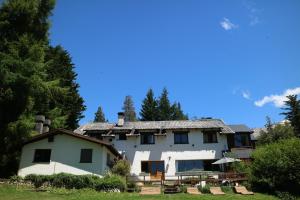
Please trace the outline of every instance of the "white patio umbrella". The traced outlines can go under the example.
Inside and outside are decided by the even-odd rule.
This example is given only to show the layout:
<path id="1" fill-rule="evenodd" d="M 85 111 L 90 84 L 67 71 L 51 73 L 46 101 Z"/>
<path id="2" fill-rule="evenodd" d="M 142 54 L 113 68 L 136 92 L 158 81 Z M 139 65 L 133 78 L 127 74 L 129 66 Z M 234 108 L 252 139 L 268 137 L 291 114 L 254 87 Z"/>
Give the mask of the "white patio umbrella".
<path id="1" fill-rule="evenodd" d="M 220 159 L 213 163 L 211 164 L 223 164 L 235 162 L 239 162 L 242 160 L 228 157 L 224 157 Z"/>

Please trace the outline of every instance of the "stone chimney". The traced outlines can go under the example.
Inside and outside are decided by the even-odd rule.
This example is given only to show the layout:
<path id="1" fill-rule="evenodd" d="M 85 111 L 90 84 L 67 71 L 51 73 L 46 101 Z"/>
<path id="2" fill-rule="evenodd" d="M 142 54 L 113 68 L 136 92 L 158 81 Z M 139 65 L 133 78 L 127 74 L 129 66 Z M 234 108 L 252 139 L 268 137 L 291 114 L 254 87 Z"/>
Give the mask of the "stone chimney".
<path id="1" fill-rule="evenodd" d="M 50 127 L 51 123 L 51 120 L 50 119 L 46 119 L 43 124 L 43 133 L 49 132 Z"/>
<path id="2" fill-rule="evenodd" d="M 35 120 L 36 124 L 35 125 L 35 130 L 40 134 L 44 133 L 43 132 L 43 124 L 45 121 L 45 116 L 43 115 L 36 115 Z"/>
<path id="3" fill-rule="evenodd" d="M 119 112 L 118 115 L 118 121 L 117 126 L 123 126 L 124 124 L 124 120 L 125 116 L 123 112 Z"/>

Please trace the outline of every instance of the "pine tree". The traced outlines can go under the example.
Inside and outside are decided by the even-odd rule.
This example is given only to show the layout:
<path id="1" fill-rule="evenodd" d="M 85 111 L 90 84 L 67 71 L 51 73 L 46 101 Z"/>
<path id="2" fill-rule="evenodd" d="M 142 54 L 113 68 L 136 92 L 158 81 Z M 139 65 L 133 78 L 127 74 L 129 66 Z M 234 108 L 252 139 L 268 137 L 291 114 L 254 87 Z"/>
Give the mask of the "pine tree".
<path id="1" fill-rule="evenodd" d="M 294 129 L 295 134 L 299 136 L 300 136 L 300 100 L 297 100 L 297 95 L 291 95 L 287 96 L 287 101 L 285 101 L 285 108 L 282 109 L 286 111 L 287 112 L 280 113 L 285 116 L 285 119 L 290 121 L 291 124 Z"/>
<path id="2" fill-rule="evenodd" d="M 171 106 L 172 114 L 172 120 L 188 120 L 188 116 L 184 114 L 181 108 L 181 104 L 180 103 L 176 103 L 176 102 Z"/>
<path id="3" fill-rule="evenodd" d="M 134 103 L 131 96 L 126 96 L 124 101 L 123 108 L 122 108 L 124 112 L 125 117 L 124 120 L 127 121 L 134 121 L 138 120 L 136 118 L 136 114 L 135 110 Z"/>
<path id="4" fill-rule="evenodd" d="M 94 122 L 105 122 L 106 121 L 105 116 L 104 114 L 101 106 L 99 106 L 96 113 L 95 114 Z"/>
<path id="5" fill-rule="evenodd" d="M 159 116 L 159 120 L 163 121 L 164 120 L 172 120 L 172 111 L 170 103 L 168 96 L 168 92 L 166 88 L 164 88 L 160 97 L 158 101 Z"/>
<path id="6" fill-rule="evenodd" d="M 141 110 L 140 114 L 141 118 L 141 121 L 155 121 L 159 119 L 159 115 L 157 102 L 154 96 L 153 90 L 151 89 L 149 89 L 145 98 L 143 101 Z"/>

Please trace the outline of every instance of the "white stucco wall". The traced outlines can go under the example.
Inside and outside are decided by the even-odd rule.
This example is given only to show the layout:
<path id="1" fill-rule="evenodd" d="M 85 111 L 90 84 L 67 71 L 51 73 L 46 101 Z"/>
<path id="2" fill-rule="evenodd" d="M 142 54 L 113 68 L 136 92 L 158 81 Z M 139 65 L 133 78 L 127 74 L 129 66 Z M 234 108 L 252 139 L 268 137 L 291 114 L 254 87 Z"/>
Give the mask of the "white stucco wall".
<path id="1" fill-rule="evenodd" d="M 84 140 L 67 135 L 54 135 L 54 142 L 48 142 L 47 138 L 25 145 L 22 149 L 22 151 L 18 175 L 23 176 L 30 174 L 41 174 L 48 175 L 62 172 L 75 174 L 79 175 L 84 174 L 89 174 L 102 175 L 107 168 L 106 163 L 106 159 L 107 153 L 111 152 L 104 146 Z M 35 149 L 51 149 L 51 157 L 49 163 L 33 163 Z M 81 149 L 93 149 L 92 159 L 92 163 L 80 163 L 80 159 Z M 112 160 L 115 156 L 111 153 Z"/>
<path id="2" fill-rule="evenodd" d="M 166 176 L 174 176 L 176 171 L 176 160 L 205 160 L 218 159 L 222 157 L 222 150 L 227 149 L 227 140 L 226 135 L 217 134 L 218 139 L 218 143 L 203 143 L 203 133 L 199 130 L 191 130 L 188 137 L 189 139 L 189 144 L 174 144 L 174 135 L 172 131 L 168 131 L 166 136 L 155 136 L 155 144 L 149 145 L 140 145 L 140 136 L 134 137 L 127 137 L 127 140 L 118 140 L 118 134 L 113 141 L 114 147 L 119 151 L 124 151 L 127 158 L 131 164 L 131 171 L 132 175 L 139 175 L 141 172 L 141 161 L 153 160 L 152 161 L 164 160 L 165 166 L 165 170 Z"/>

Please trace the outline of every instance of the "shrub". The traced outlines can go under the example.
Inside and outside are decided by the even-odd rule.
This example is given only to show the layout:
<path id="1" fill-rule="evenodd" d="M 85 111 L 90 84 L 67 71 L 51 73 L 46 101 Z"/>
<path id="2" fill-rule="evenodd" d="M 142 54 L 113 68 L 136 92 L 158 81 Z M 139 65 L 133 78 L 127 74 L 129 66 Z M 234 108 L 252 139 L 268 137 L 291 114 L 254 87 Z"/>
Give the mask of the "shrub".
<path id="1" fill-rule="evenodd" d="M 205 194 L 210 193 L 210 186 L 208 185 L 203 186 L 205 187 L 200 186 L 199 185 L 198 190 L 202 191 L 200 192 Z"/>
<path id="2" fill-rule="evenodd" d="M 120 191 L 124 191 L 125 189 L 125 180 L 121 177 L 117 175 L 113 175 L 109 176 L 106 176 L 102 179 L 96 182 L 95 189 L 98 191 L 109 191 L 117 189 Z"/>
<path id="3" fill-rule="evenodd" d="M 130 171 L 130 163 L 128 161 L 124 160 L 118 160 L 114 165 L 111 171 L 113 172 L 111 173 L 117 174 L 115 175 L 125 176 L 129 175 Z"/>
<path id="4" fill-rule="evenodd" d="M 43 175 L 30 174 L 26 176 L 25 176 L 24 180 L 27 181 L 29 181 L 33 184 L 35 188 L 39 188 L 40 187 L 45 183 L 49 180 L 48 179 L 47 176 Z"/>
<path id="5" fill-rule="evenodd" d="M 19 183 L 23 181 L 23 178 L 21 176 L 13 175 L 12 177 L 11 175 L 9 182 L 12 183 Z"/>
<path id="6" fill-rule="evenodd" d="M 181 185 L 180 187 L 180 191 L 183 193 L 187 193 L 187 186 L 185 185 Z"/>
<path id="7" fill-rule="evenodd" d="M 221 186 L 221 190 L 226 193 L 233 193 L 232 187 L 230 186 Z"/>
<path id="8" fill-rule="evenodd" d="M 293 194 L 299 194 L 300 192 L 299 187 L 300 189 L 300 139 L 296 138 L 281 140 L 275 143 L 270 144 L 260 147 L 254 151 L 253 156 L 254 161 L 251 166 L 251 181 L 253 189 L 268 192 L 273 192 L 278 191 L 285 192 L 289 192 Z"/>

